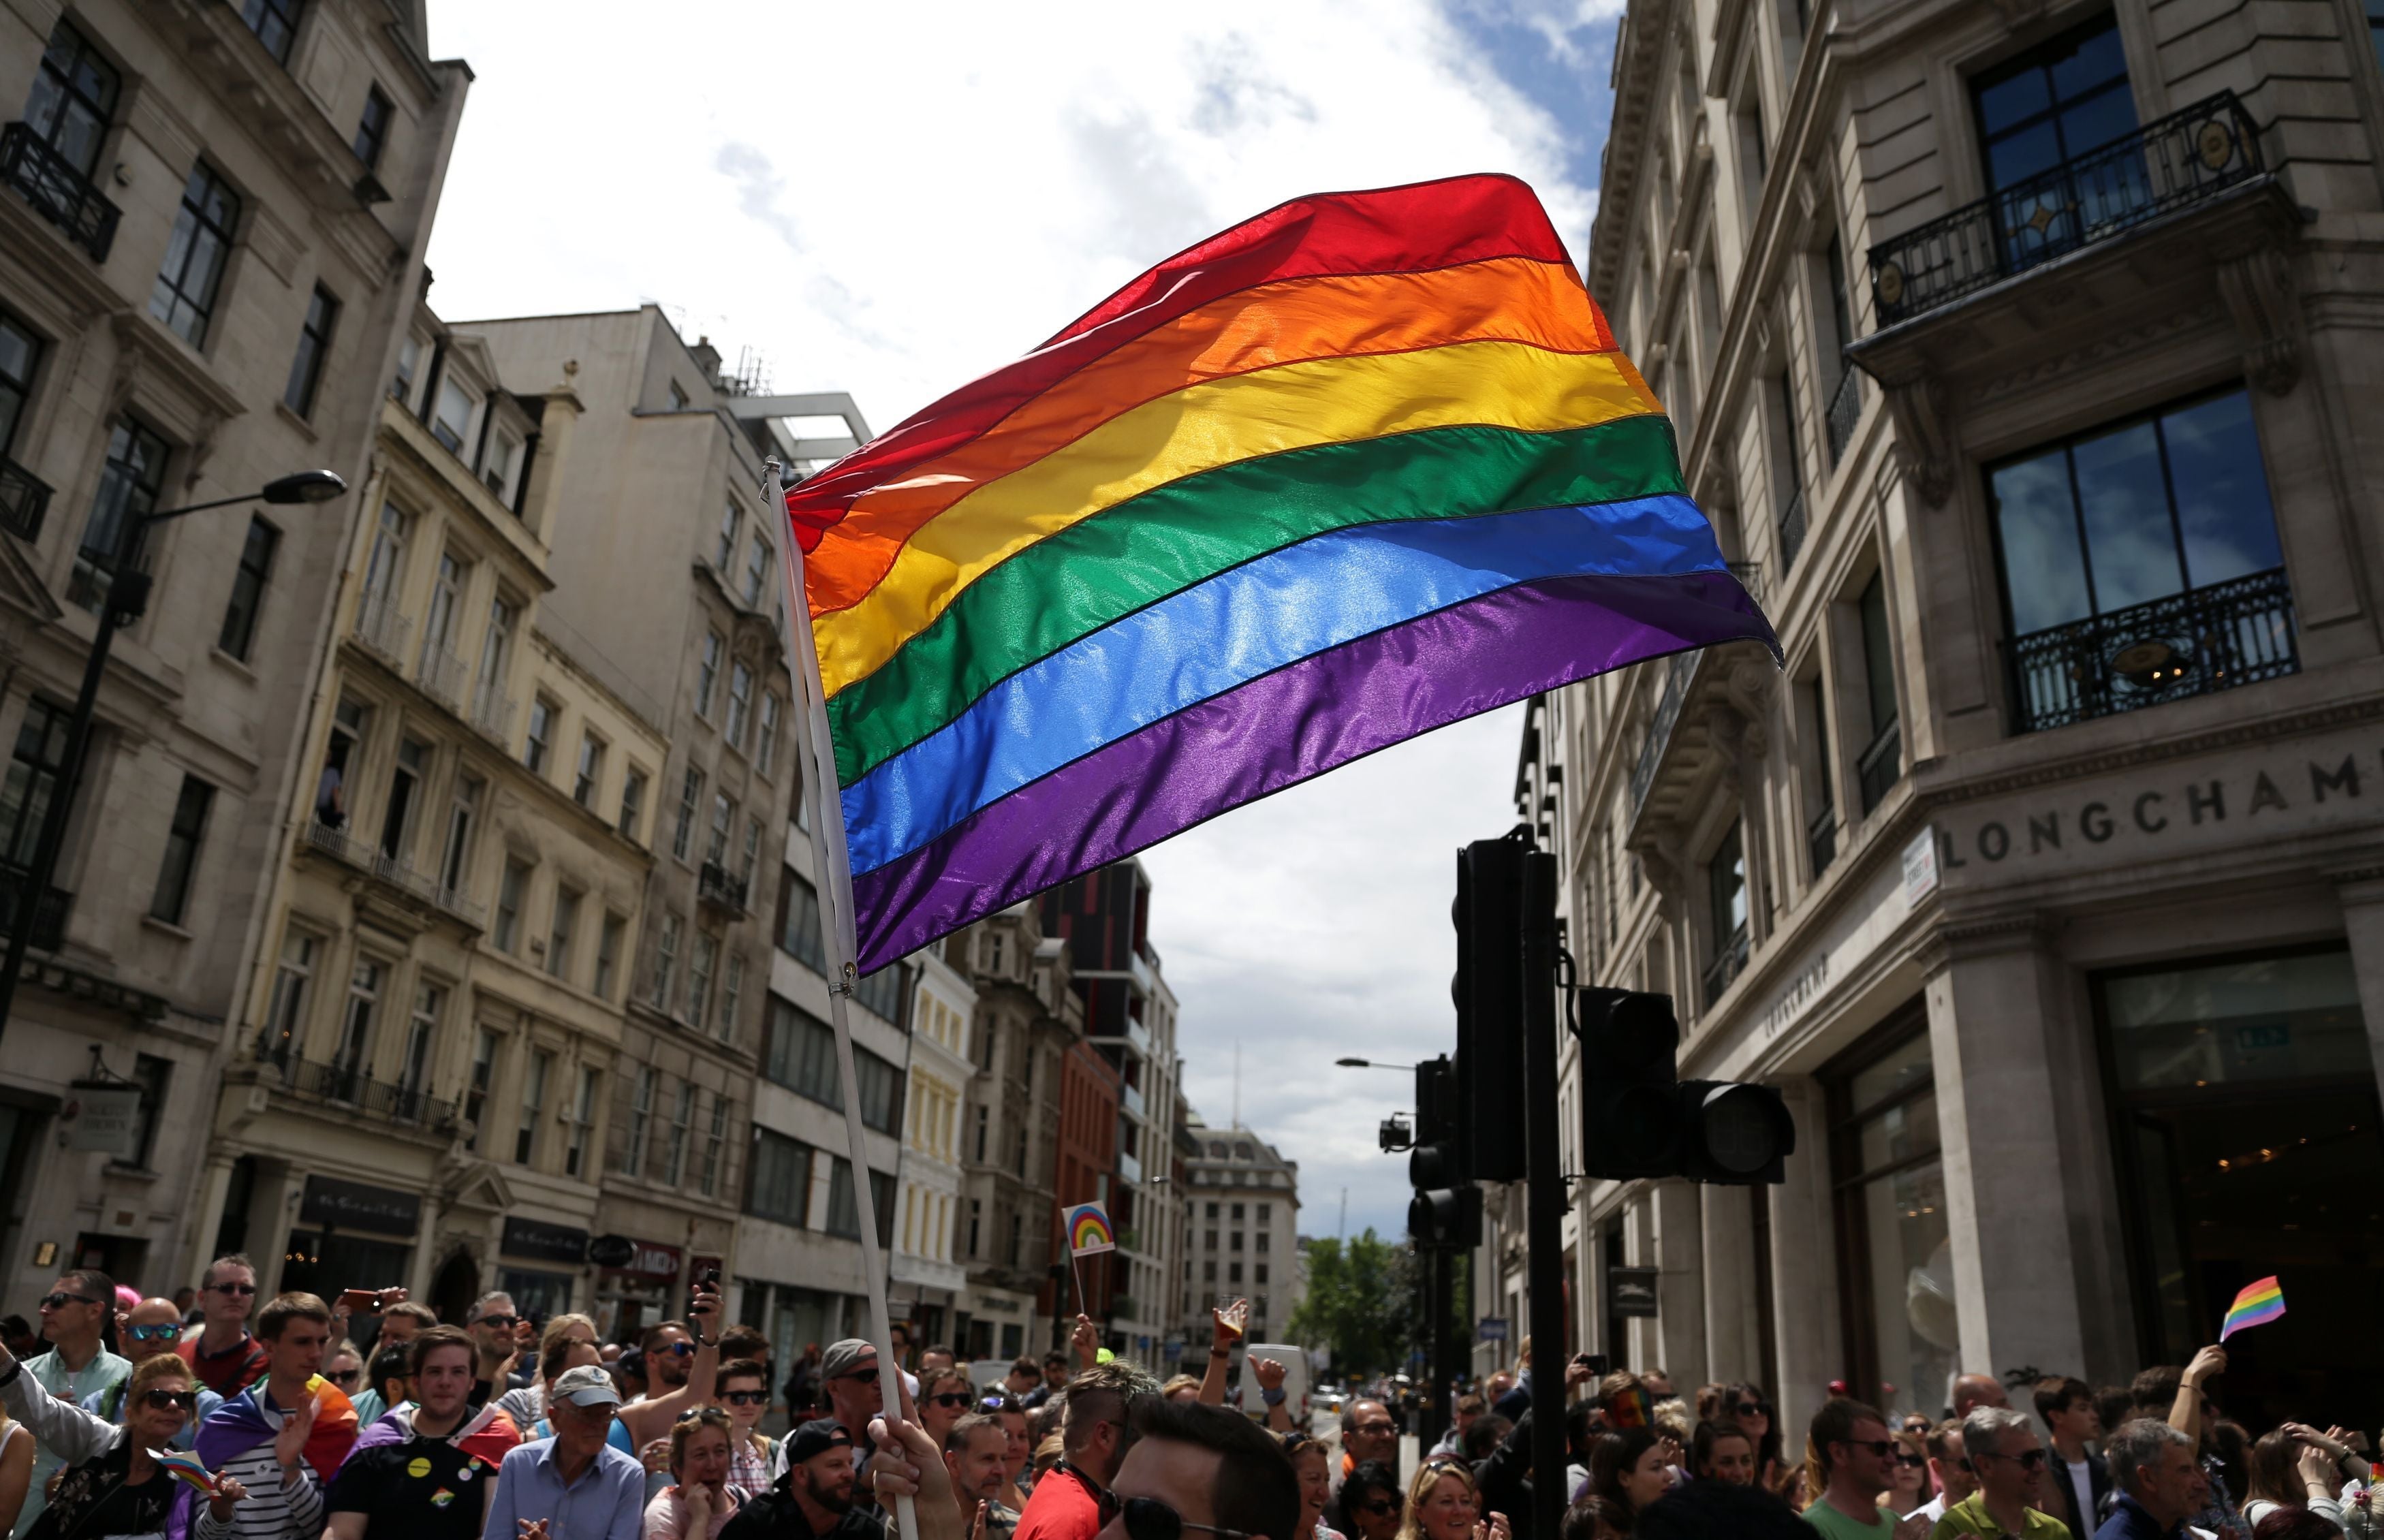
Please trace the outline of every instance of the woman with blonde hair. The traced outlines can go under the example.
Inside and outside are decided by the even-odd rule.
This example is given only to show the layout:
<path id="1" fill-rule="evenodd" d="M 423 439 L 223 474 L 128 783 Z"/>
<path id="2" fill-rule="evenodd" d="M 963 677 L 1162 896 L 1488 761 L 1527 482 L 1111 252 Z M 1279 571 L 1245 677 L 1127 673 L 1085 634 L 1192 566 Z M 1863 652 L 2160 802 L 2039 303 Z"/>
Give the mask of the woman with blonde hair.
<path id="1" fill-rule="evenodd" d="M 197 1493 L 173 1477 L 152 1456 L 152 1450 L 169 1448 L 196 1408 L 198 1388 L 189 1365 L 174 1353 L 156 1354 L 135 1366 L 128 1382 L 119 1425 L 52 1395 L 6 1351 L 0 1348 L 0 1403 L 30 1434 L 65 1461 L 47 1506 L 28 1533 L 43 1536 L 148 1534 L 166 1531 L 169 1515 L 192 1507 Z M 248 1495 L 237 1480 L 219 1476 L 206 1501 L 210 1525 L 218 1532 L 228 1528 L 234 1507 Z M 26 1483 L 19 1479 L 16 1502 L 22 1505 Z M 0 1471 L 4 1469 L 11 1450 L 0 1450 Z M 30 1444 L 31 1440 L 11 1434 L 9 1444 Z"/>
<path id="2" fill-rule="evenodd" d="M 547 1394 L 553 1381 L 568 1368 L 586 1360 L 567 1349 L 574 1342 L 595 1346 L 598 1335 L 592 1319 L 583 1313 L 562 1313 L 550 1318 L 538 1343 L 538 1372 L 529 1385 L 508 1391 L 498 1400 L 499 1409 L 506 1411 L 525 1433 L 544 1418 Z"/>
<path id="3" fill-rule="evenodd" d="M 1409 1484 L 1398 1540 L 1509 1540 L 1509 1521 L 1504 1513 L 1481 1514 L 1478 1489 L 1472 1474 L 1461 1460 L 1443 1457 L 1423 1462 Z"/>

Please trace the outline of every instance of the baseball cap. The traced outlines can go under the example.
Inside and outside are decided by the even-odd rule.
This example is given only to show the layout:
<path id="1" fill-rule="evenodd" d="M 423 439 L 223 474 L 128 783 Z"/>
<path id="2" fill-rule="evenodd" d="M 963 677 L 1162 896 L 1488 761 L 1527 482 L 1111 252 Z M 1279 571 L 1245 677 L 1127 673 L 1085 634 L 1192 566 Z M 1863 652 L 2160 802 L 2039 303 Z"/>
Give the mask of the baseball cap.
<path id="1" fill-rule="evenodd" d="M 567 1400 L 580 1407 L 618 1406 L 623 1398 L 606 1370 L 602 1365 L 582 1365 L 566 1371 L 554 1381 L 550 1390 L 550 1399 Z"/>
<path id="2" fill-rule="evenodd" d="M 875 1349 L 873 1344 L 863 1338 L 849 1338 L 837 1341 L 826 1349 L 822 1359 L 821 1374 L 822 1380 L 832 1380 L 848 1376 L 869 1365 L 869 1360 L 874 1360 Z"/>
<path id="3" fill-rule="evenodd" d="M 813 1421 L 802 1424 L 788 1435 L 788 1458 L 790 1463 L 800 1463 L 834 1448 L 852 1447 L 851 1434 L 838 1422 L 830 1418 Z"/>

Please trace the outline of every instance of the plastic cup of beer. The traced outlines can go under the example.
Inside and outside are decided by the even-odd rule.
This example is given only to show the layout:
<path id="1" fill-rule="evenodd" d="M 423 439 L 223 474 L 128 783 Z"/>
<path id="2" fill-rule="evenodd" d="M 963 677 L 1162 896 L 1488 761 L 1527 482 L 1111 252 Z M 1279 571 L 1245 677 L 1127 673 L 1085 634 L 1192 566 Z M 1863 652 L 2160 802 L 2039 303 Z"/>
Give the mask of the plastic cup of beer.
<path id="1" fill-rule="evenodd" d="M 1248 1301 L 1245 1298 L 1236 1298 L 1220 1312 L 1221 1323 L 1236 1337 L 1246 1336 L 1249 1308 Z"/>

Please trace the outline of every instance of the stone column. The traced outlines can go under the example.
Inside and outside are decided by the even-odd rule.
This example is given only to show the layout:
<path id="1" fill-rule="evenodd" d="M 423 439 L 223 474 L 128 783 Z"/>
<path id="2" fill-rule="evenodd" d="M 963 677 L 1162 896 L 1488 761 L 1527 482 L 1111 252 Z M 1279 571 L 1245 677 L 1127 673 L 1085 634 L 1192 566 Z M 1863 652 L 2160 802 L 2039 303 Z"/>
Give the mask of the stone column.
<path id="1" fill-rule="evenodd" d="M 1693 1183 L 1672 1181 L 1654 1186 L 1649 1198 L 1654 1243 L 1650 1260 L 1659 1270 L 1656 1352 L 1645 1364 L 1664 1368 L 1676 1386 L 1695 1386 L 1707 1379 L 1706 1285 L 1703 1264 L 1701 1188 Z"/>
<path id="2" fill-rule="evenodd" d="M 1994 1373 L 2029 1363 L 2052 1370 L 2086 1363 L 2070 1231 L 2063 1209 L 2065 1164 L 2046 1029 L 2064 1016 L 2057 996 L 2060 964 L 2050 950 L 2048 927 L 2036 915 L 1955 926 L 1944 932 L 1925 988 L 1937 1099 L 1963 1372 Z"/>
<path id="3" fill-rule="evenodd" d="M 1753 1232 L 1749 1188 L 1716 1185 L 1700 1189 L 1704 1329 L 1707 1356 L 1706 1378 L 1726 1382 L 1764 1376 L 1755 1369 L 1759 1338 L 1755 1319 Z M 1675 1378 L 1676 1385 L 1686 1387 L 1687 1382 Z"/>
<path id="4" fill-rule="evenodd" d="M 258 1158 L 243 1249 L 255 1261 L 259 1303 L 279 1294 L 289 1236 L 295 1224 L 304 1184 L 304 1174 L 295 1171 L 287 1161 Z"/>
<path id="5" fill-rule="evenodd" d="M 1779 1357 L 1778 1384 L 1765 1385 L 1774 1400 L 1785 1450 L 1801 1452 L 1804 1430 L 1831 1380 L 1846 1374 L 1840 1314 L 1825 1101 L 1819 1086 L 1807 1077 L 1778 1083 L 1798 1133 L 1796 1151 L 1784 1162 L 1784 1182 L 1771 1190 L 1774 1336 Z"/>
<path id="6" fill-rule="evenodd" d="M 2384 863 L 2335 874 L 2371 1057 L 2379 1085 L 2384 1087 Z"/>
<path id="7" fill-rule="evenodd" d="M 439 1188 L 435 1181 L 423 1195 L 416 1236 L 405 1284 L 412 1300 L 428 1303 L 431 1290 L 433 1272 L 437 1262 L 439 1227 L 443 1212 Z"/>
<path id="8" fill-rule="evenodd" d="M 220 1227 L 235 1156 L 230 1150 L 218 1145 L 206 1158 L 200 1185 L 195 1225 L 185 1232 L 180 1273 L 193 1288 L 197 1287 L 215 1252 L 215 1238 Z"/>

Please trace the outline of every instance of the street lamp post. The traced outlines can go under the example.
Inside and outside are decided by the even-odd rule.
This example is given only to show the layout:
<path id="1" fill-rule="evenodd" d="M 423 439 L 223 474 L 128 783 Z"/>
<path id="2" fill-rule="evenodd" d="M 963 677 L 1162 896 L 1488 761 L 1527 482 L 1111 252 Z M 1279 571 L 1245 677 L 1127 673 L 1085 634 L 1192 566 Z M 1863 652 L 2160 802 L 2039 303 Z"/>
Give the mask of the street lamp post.
<path id="1" fill-rule="evenodd" d="M 1418 1067 L 1414 1064 L 1389 1063 L 1355 1057 L 1342 1057 L 1335 1060 L 1336 1067 L 1371 1068 L 1396 1071 L 1401 1073 L 1412 1074 Z"/>
<path id="2" fill-rule="evenodd" d="M 149 528 L 194 513 L 260 501 L 274 504 L 314 504 L 329 502 L 346 491 L 344 478 L 328 469 L 300 472 L 270 481 L 257 492 L 124 518 L 117 528 L 107 585 L 91 652 L 68 727 L 66 758 L 48 799 L 31 867 L 21 882 L 8 934 L 5 963 L 0 965 L 0 1034 L 5 1034 L 38 913 L 50 888 L 88 747 L 96 700 L 117 631 L 143 614 L 155 578 L 137 567 Z"/>

